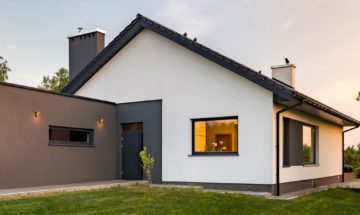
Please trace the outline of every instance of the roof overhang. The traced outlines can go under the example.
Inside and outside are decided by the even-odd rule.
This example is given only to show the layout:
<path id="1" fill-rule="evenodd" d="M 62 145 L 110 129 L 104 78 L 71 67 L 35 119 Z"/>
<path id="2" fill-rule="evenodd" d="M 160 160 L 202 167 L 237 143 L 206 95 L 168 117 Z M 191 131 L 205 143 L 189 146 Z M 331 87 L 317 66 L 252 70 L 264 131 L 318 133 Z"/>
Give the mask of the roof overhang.
<path id="1" fill-rule="evenodd" d="M 283 85 L 262 74 L 247 67 L 205 46 L 158 23 L 148 18 L 138 14 L 136 18 L 110 43 L 76 76 L 74 77 L 62 91 L 64 93 L 74 94 L 78 90 L 98 71 L 117 53 L 124 47 L 138 34 L 144 29 L 148 29 L 190 50 L 227 69 L 261 86 L 270 91 L 287 98 L 291 98 L 293 91 L 288 87 Z"/>
<path id="2" fill-rule="evenodd" d="M 133 39 L 138 34 L 144 29 L 150 30 L 196 53 L 221 66 L 255 83 L 272 92 L 274 96 L 274 103 L 285 106 L 289 106 L 300 101 L 304 101 L 302 105 L 296 107 L 297 110 L 308 114 L 331 122 L 341 126 L 359 126 L 360 122 L 355 119 L 344 114 L 324 104 L 297 91 L 293 88 L 282 83 L 277 80 L 268 77 L 241 64 L 236 61 L 225 56 L 205 46 L 158 23 L 148 18 L 138 14 L 136 18 L 107 46 L 76 76 L 70 82 L 61 92 L 73 95 L 78 90 L 115 55 Z"/>
<path id="3" fill-rule="evenodd" d="M 311 98 L 307 97 L 301 97 L 290 99 L 283 99 L 275 95 L 274 98 L 274 103 L 282 106 L 287 107 L 297 104 L 300 100 L 304 103 L 294 108 L 296 110 L 309 115 L 316 117 L 343 127 L 350 126 L 359 126 L 360 122 L 323 104 Z"/>

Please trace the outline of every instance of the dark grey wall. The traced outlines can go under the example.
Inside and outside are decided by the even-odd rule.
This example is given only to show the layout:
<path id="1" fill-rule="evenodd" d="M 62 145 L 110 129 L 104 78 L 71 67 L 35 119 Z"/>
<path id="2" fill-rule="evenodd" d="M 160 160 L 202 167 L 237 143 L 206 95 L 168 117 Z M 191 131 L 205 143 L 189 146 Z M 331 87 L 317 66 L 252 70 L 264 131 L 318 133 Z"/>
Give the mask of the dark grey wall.
<path id="1" fill-rule="evenodd" d="M 69 38 L 69 61 L 70 81 L 74 78 L 99 52 L 103 50 L 105 42 L 105 35 L 100 32 L 93 32 Z"/>
<path id="2" fill-rule="evenodd" d="M 0 117 L 1 121 L 0 130 L 0 189 L 8 188 L 57 184 L 116 179 L 116 151 L 118 142 L 116 116 L 116 105 L 113 104 L 43 92 L 35 89 L 29 89 L 8 85 L 0 84 Z M 48 132 L 49 125 L 94 129 L 94 147 L 48 146 Z M 104 125 L 100 126 L 96 123 L 99 118 L 104 118 Z M 34 111 L 40 111 L 40 118 L 34 118 Z"/>
<path id="3" fill-rule="evenodd" d="M 154 157 L 155 161 L 153 172 L 153 183 L 162 183 L 162 100 L 157 100 L 155 101 L 149 101 L 129 103 L 118 104 L 117 107 L 118 118 L 118 122 L 120 126 L 119 133 L 120 138 L 122 134 L 121 124 L 124 123 L 143 122 L 143 144 Z M 120 178 L 120 174 L 122 165 L 120 157 L 121 157 L 121 151 L 119 148 L 118 161 L 119 159 L 118 168 L 118 175 Z"/>

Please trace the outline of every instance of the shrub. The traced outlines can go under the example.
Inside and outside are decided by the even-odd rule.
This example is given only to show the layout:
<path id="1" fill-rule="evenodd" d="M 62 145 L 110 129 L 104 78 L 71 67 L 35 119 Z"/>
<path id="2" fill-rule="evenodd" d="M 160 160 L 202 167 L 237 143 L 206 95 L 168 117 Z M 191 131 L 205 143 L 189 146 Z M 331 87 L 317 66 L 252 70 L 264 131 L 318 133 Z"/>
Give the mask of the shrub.
<path id="1" fill-rule="evenodd" d="M 344 154 L 344 160 L 345 164 L 350 165 L 352 166 L 354 170 L 355 170 L 360 167 L 360 144 L 356 145 L 358 146 L 350 146 L 345 149 Z"/>
<path id="2" fill-rule="evenodd" d="M 355 169 L 355 173 L 358 179 L 359 177 L 360 179 L 360 167 L 359 167 Z"/>
<path id="3" fill-rule="evenodd" d="M 144 149 L 139 153 L 142 163 L 142 167 L 146 174 L 147 180 L 150 185 L 152 182 L 152 173 L 153 166 L 155 161 L 152 155 L 147 152 L 147 148 L 145 146 Z"/>

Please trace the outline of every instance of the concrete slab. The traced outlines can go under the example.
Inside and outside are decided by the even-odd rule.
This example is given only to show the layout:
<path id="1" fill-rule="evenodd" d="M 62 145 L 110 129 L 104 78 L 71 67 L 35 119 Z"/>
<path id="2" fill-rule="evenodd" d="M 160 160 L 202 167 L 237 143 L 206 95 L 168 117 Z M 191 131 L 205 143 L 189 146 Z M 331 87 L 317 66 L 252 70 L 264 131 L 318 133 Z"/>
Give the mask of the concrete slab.
<path id="1" fill-rule="evenodd" d="M 269 199 L 282 200 L 291 200 L 296 198 L 302 196 L 317 192 L 325 191 L 329 189 L 340 188 L 360 189 L 360 180 L 358 180 L 351 182 L 337 183 L 328 185 L 320 186 L 315 188 L 311 188 L 298 191 L 284 194 L 280 196 L 276 196 L 270 195 L 265 197 Z"/>
<path id="2" fill-rule="evenodd" d="M 42 194 L 60 192 L 67 192 L 98 189 L 109 188 L 117 186 L 126 186 L 140 184 L 147 184 L 147 181 L 119 180 L 111 180 L 105 181 L 89 182 L 68 184 L 56 185 L 41 186 L 35 187 L 17 188 L 11 189 L 0 189 L 0 198 L 6 198 L 20 196 L 24 196 L 36 194 Z M 343 188 L 360 189 L 360 180 L 357 180 L 353 182 L 343 183 L 339 183 L 307 189 L 285 194 L 280 196 L 274 196 L 269 193 L 265 192 L 236 191 L 232 190 L 227 190 L 205 189 L 201 186 L 181 185 L 157 184 L 151 184 L 152 187 L 164 188 L 187 189 L 192 189 L 201 190 L 205 192 L 227 193 L 230 194 L 242 194 L 246 195 L 264 197 L 268 199 L 283 200 L 291 200 L 301 196 L 307 195 L 316 192 L 324 191 L 329 189 L 336 188 Z"/>
<path id="3" fill-rule="evenodd" d="M 254 196 L 260 197 L 264 197 L 271 196 L 271 193 L 267 192 L 262 192 L 246 191 L 229 190 L 225 190 L 209 189 L 205 189 L 204 192 L 211 192 L 227 194 L 240 194 Z"/>
<path id="4" fill-rule="evenodd" d="M 35 194 L 41 194 L 57 192 L 69 192 L 74 191 L 89 190 L 107 188 L 118 186 L 126 186 L 138 184 L 146 184 L 148 181 L 142 181 L 122 180 L 111 180 L 107 181 L 88 182 L 80 183 L 67 184 L 57 185 L 40 186 L 34 187 L 17 188 L 9 189 L 0 189 L 0 198 L 14 197 L 19 196 L 23 196 Z"/>
<path id="5" fill-rule="evenodd" d="M 169 184 L 152 184 L 151 187 L 163 188 L 178 189 L 191 189 L 200 190 L 204 192 L 210 192 L 226 194 L 241 194 L 255 196 L 267 196 L 271 195 L 271 193 L 265 192 L 257 192 L 247 191 L 229 190 L 210 189 L 209 189 L 202 187 L 204 186 L 192 185 L 187 185 Z"/>
<path id="6" fill-rule="evenodd" d="M 204 187 L 202 186 L 185 185 L 177 185 L 173 184 L 175 185 L 169 184 L 151 184 L 151 187 L 162 188 L 179 189 L 194 189 L 198 190 L 200 189 L 204 189 Z"/>

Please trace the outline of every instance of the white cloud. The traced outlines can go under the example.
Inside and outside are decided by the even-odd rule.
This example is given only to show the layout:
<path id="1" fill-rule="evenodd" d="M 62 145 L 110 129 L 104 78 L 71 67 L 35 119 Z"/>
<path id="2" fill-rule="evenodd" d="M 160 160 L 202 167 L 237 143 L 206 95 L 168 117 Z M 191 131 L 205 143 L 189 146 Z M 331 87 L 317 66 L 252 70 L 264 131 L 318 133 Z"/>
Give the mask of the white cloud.
<path id="1" fill-rule="evenodd" d="M 6 48 L 6 49 L 11 50 L 18 48 L 17 47 L 17 45 L 13 44 L 9 44 L 11 45 L 7 45 Z"/>
<path id="2" fill-rule="evenodd" d="M 211 18 L 211 14 L 217 4 L 222 2 L 215 0 L 207 1 L 203 0 L 197 1 L 185 0 L 181 1 L 172 0 L 163 2 L 158 14 L 158 20 L 168 20 L 177 28 L 173 30 L 181 32 L 187 32 L 191 36 L 196 37 L 208 35 L 211 31 L 214 25 Z M 206 7 L 206 11 L 204 11 L 204 4 Z"/>
<path id="3" fill-rule="evenodd" d="M 281 28 L 286 29 L 287 29 L 293 26 L 294 22 L 293 20 L 286 20 L 286 22 L 284 22 L 281 26 Z"/>
<path id="4" fill-rule="evenodd" d="M 311 0 L 310 9 L 313 10 L 315 9 L 322 4 L 322 3 L 326 1 L 324 0 L 313 0 L 312 2 Z"/>

